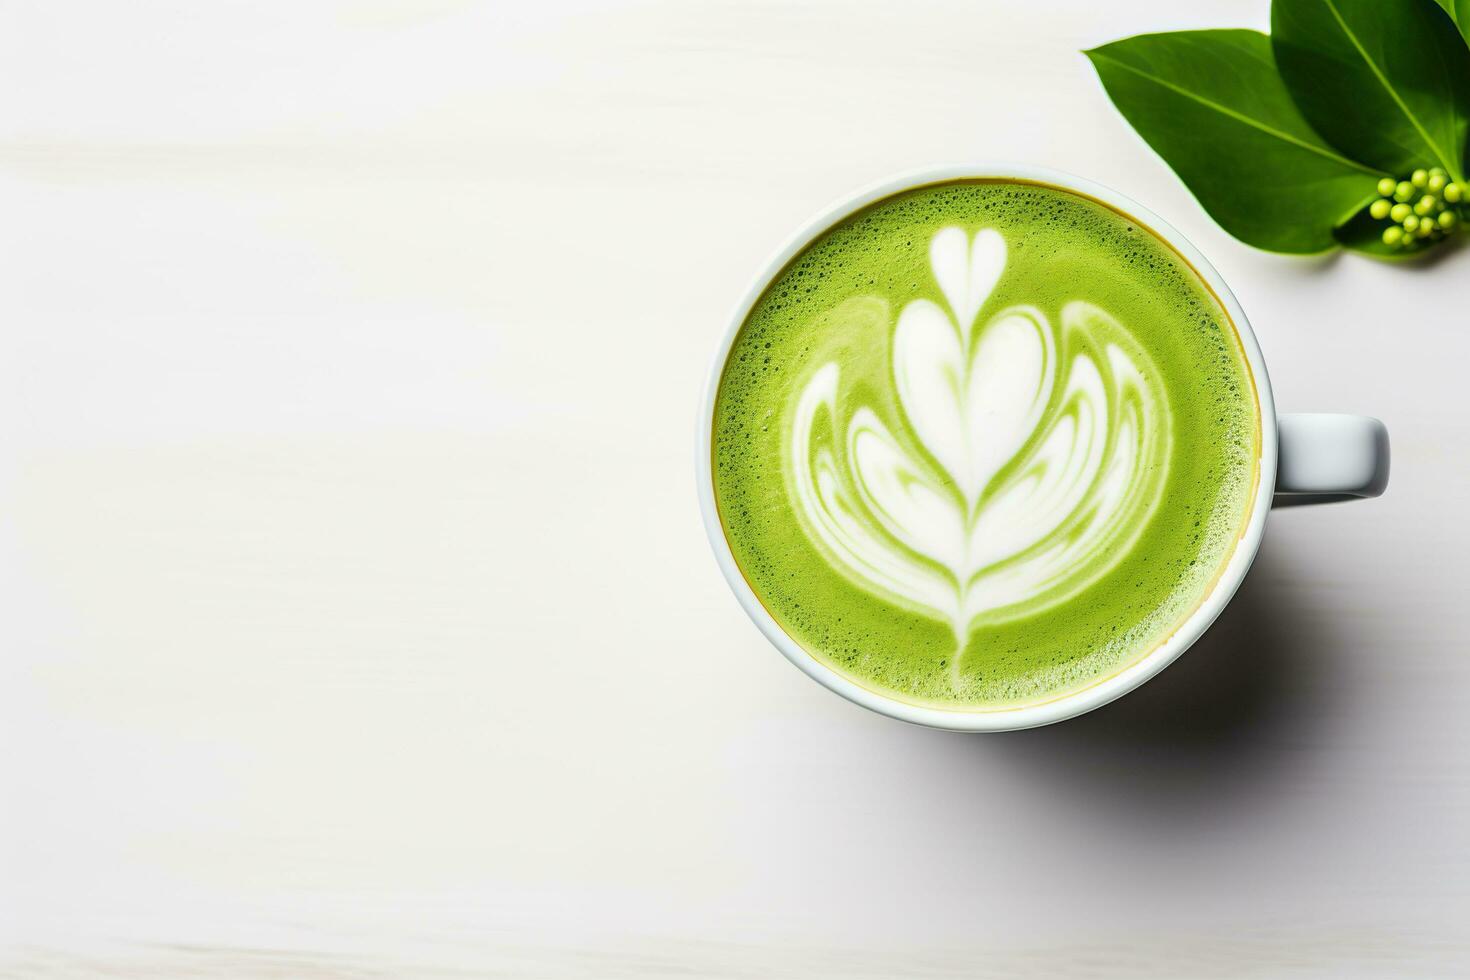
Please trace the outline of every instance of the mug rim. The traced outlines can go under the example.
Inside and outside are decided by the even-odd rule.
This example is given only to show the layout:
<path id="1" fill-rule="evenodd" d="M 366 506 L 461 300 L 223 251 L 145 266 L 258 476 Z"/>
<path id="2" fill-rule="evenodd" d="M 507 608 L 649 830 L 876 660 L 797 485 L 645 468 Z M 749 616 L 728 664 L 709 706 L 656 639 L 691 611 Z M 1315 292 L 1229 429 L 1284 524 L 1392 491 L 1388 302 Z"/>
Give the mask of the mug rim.
<path id="1" fill-rule="evenodd" d="M 697 486 L 703 523 L 720 569 L 743 609 L 765 636 L 793 665 L 836 694 L 880 714 L 921 726 L 963 732 L 1009 731 L 1051 724 L 1094 710 L 1141 686 L 1184 653 L 1206 631 L 1234 596 L 1259 550 L 1275 484 L 1278 453 L 1276 416 L 1269 375 L 1254 333 L 1240 305 L 1220 274 L 1187 238 L 1153 212 L 1119 192 L 1082 177 L 1043 167 L 995 162 L 930 166 L 907 171 L 871 184 L 841 198 L 807 221 L 764 263 L 736 305 L 721 338 L 705 386 L 698 419 Z M 1036 183 L 1090 198 L 1144 226 L 1182 257 L 1217 297 L 1235 329 L 1255 386 L 1260 431 L 1256 486 L 1249 518 L 1210 591 L 1170 636 L 1132 664 L 1084 688 L 1039 703 L 999 708 L 944 708 L 913 704 L 864 687 L 817 660 L 783 629 L 758 598 L 736 562 L 718 512 L 713 489 L 713 423 L 718 388 L 737 335 L 756 302 L 790 261 L 821 235 L 856 212 L 886 198 L 925 186 L 963 180 L 1014 181 Z"/>

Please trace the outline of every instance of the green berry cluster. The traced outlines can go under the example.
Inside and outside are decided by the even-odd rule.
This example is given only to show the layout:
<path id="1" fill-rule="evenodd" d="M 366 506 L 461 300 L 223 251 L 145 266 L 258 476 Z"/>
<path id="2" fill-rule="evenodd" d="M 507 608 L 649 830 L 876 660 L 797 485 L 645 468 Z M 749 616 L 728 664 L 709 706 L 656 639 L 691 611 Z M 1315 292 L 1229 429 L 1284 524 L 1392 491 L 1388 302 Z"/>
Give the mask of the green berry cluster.
<path id="1" fill-rule="evenodd" d="M 1470 203 L 1470 186 L 1451 180 L 1443 169 L 1437 167 L 1430 169 L 1416 169 L 1407 180 L 1396 181 L 1388 176 L 1380 180 L 1376 188 L 1380 197 L 1368 207 L 1372 218 L 1393 222 L 1382 230 L 1382 242 L 1389 247 L 1410 250 L 1442 239 L 1456 230 L 1460 223 L 1460 205 Z"/>

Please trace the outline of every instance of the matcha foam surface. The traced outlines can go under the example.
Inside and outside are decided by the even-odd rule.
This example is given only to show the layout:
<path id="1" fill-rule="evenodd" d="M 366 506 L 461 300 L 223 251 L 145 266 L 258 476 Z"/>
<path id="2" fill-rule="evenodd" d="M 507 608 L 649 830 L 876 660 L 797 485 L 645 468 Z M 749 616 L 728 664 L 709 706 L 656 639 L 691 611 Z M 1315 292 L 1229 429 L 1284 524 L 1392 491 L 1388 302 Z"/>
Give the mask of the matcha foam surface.
<path id="1" fill-rule="evenodd" d="M 966 181 L 932 185 L 884 199 L 826 231 L 792 260 L 755 303 L 732 346 L 716 396 L 712 462 L 717 510 L 738 567 L 780 627 L 818 660 L 865 687 L 912 703 L 971 710 L 1038 703 L 1088 686 L 1127 667 L 1166 639 L 1210 591 L 1246 524 L 1255 488 L 1260 419 L 1254 387 L 1236 332 L 1216 298 L 1188 264 L 1146 228 L 1091 199 L 1034 183 Z"/>

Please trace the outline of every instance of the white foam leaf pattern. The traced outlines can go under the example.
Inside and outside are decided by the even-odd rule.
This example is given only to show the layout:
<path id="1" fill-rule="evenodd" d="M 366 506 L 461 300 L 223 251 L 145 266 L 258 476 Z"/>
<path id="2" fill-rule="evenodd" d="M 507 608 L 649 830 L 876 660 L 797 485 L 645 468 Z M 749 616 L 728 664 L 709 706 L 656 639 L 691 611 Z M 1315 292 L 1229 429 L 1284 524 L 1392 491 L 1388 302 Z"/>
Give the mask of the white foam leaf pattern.
<path id="1" fill-rule="evenodd" d="M 904 306 L 892 330 L 889 355 L 893 404 L 885 421 L 882 400 L 861 384 L 845 391 L 840 358 L 820 363 L 799 388 L 787 429 L 788 486 L 807 534 L 844 577 L 875 595 L 950 623 L 962 652 L 975 625 L 1036 611 L 1068 598 L 1113 567 L 1156 507 L 1166 477 L 1169 416 L 1165 395 L 1147 353 L 1115 318 L 1083 299 L 1066 303 L 1055 327 L 1039 307 L 1011 306 L 982 321 L 979 316 L 1005 272 L 1008 248 L 1000 233 L 947 227 L 932 237 L 929 252 L 931 271 L 948 308 L 922 298 Z"/>

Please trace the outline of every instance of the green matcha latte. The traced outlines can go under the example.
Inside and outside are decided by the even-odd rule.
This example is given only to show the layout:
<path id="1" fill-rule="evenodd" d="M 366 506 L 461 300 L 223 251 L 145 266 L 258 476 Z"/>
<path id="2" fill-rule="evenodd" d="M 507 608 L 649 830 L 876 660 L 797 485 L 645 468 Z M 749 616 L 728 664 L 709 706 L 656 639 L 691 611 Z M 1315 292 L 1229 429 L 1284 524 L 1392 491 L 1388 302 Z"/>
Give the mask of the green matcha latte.
<path id="1" fill-rule="evenodd" d="M 716 393 L 711 461 L 718 514 L 736 563 L 756 596 L 783 630 L 813 657 L 861 686 L 913 704 L 963 710 L 1016 707 L 1050 700 L 1109 678 L 1158 646 L 1198 607 L 1222 571 L 1248 520 L 1257 480 L 1260 422 L 1256 393 L 1238 335 L 1216 296 L 1185 261 L 1147 228 L 1090 198 L 1045 185 L 1005 181 L 959 181 L 929 185 L 878 201 L 820 235 L 779 273 L 753 307 L 735 339 Z"/>

